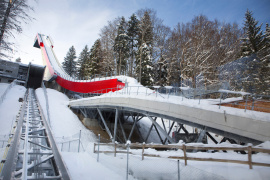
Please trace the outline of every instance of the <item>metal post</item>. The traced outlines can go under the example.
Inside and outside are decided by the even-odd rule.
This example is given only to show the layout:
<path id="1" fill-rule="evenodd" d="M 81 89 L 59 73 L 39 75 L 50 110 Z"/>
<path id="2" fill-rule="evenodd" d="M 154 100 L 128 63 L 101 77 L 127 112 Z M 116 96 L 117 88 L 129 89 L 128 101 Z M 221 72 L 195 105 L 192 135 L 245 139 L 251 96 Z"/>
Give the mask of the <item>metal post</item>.
<path id="1" fill-rule="evenodd" d="M 80 150 L 80 143 L 81 135 L 81 131 L 80 129 L 79 138 L 78 150 L 78 154 Z"/>
<path id="2" fill-rule="evenodd" d="M 219 109 L 220 109 L 221 104 L 221 100 L 223 93 L 221 93 L 220 98 Z"/>
<path id="3" fill-rule="evenodd" d="M 245 113 L 247 109 L 247 105 L 248 97 L 246 94 L 246 98 L 245 109 Z"/>
<path id="4" fill-rule="evenodd" d="M 98 134 L 99 139 L 98 142 L 98 151 L 97 158 L 97 162 L 99 162 L 99 152 L 100 140 L 100 134 Z"/>
<path id="5" fill-rule="evenodd" d="M 114 144 L 116 140 L 117 127 L 118 115 L 118 109 L 116 108 L 115 116 L 115 120 L 114 133 Z"/>
<path id="6" fill-rule="evenodd" d="M 128 180 L 128 173 L 129 169 L 128 171 L 129 165 L 129 143 L 127 143 L 127 163 L 126 176 L 126 180 Z"/>
<path id="7" fill-rule="evenodd" d="M 179 159 L 177 165 L 178 163 L 178 180 L 180 180 L 180 170 Z"/>

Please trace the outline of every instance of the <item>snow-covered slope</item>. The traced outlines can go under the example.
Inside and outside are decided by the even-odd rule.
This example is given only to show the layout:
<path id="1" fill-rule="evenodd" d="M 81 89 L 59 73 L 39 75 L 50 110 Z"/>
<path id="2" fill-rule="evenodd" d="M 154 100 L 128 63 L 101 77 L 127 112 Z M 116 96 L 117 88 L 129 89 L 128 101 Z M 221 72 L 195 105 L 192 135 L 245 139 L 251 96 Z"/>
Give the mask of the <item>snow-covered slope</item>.
<path id="1" fill-rule="evenodd" d="M 112 180 L 125 179 L 126 171 L 126 154 L 117 154 L 117 158 L 110 154 L 100 154 L 100 163 L 96 162 L 96 154 L 93 153 L 93 144 L 96 140 L 95 135 L 84 127 L 78 119 L 67 106 L 69 99 L 63 94 L 51 89 L 47 89 L 49 98 L 50 109 L 52 130 L 56 137 L 63 136 L 70 136 L 81 130 L 87 136 L 82 139 L 85 148 L 85 152 L 62 152 L 62 155 L 73 179 L 92 179 L 99 180 L 108 179 Z M 184 166 L 182 161 L 180 161 L 181 175 L 181 179 L 230 179 L 234 180 L 243 179 L 269 179 L 270 175 L 269 167 L 264 167 L 254 166 L 252 170 L 249 169 L 247 165 L 227 163 L 202 162 L 192 161 L 188 161 L 188 166 Z M 154 158 L 146 157 L 144 161 L 141 161 L 141 150 L 131 150 L 134 155 L 130 155 L 129 164 L 130 174 L 128 179 L 134 179 L 134 177 L 141 179 L 177 179 L 177 161 L 164 158 Z M 177 151 L 170 151 L 158 152 L 152 149 L 146 149 L 145 152 L 153 153 L 157 154 L 161 153 L 162 157 L 166 157 L 170 155 L 181 155 L 183 152 L 179 150 Z M 223 158 L 225 155 L 237 159 L 246 158 L 246 156 L 240 155 L 234 152 L 224 153 L 223 152 L 215 154 L 215 158 Z M 42 89 L 36 90 L 44 111 L 46 106 Z M 209 153 L 195 153 L 194 156 L 206 157 L 212 155 Z M 253 159 L 268 158 L 269 155 L 259 155 Z"/>
<path id="2" fill-rule="evenodd" d="M 22 103 L 23 102 L 19 102 L 19 98 L 23 98 L 26 90 L 26 88 L 22 86 L 16 85 L 14 87 L 10 89 L 10 90 L 7 94 L 2 104 L 0 104 L 0 135 L 5 135 L 10 133 L 11 127 L 16 118 L 16 114 L 17 115 L 20 108 L 20 106 Z M 7 86 L 3 85 L 0 86 L 1 92 L 3 87 L 5 90 Z"/>

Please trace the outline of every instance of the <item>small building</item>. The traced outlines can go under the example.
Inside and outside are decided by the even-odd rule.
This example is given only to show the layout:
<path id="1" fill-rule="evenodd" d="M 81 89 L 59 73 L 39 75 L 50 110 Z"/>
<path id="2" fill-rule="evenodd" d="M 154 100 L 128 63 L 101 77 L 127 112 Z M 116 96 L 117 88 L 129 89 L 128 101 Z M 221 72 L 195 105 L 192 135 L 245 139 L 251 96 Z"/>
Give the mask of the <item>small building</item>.
<path id="1" fill-rule="evenodd" d="M 37 88 L 41 86 L 41 83 L 43 79 L 44 69 L 45 71 L 45 66 L 34 65 L 30 63 L 28 65 L 17 62 L 8 61 L 0 59 L 0 83 L 10 83 L 14 80 L 17 79 L 20 85 L 22 85 L 26 87 Z"/>

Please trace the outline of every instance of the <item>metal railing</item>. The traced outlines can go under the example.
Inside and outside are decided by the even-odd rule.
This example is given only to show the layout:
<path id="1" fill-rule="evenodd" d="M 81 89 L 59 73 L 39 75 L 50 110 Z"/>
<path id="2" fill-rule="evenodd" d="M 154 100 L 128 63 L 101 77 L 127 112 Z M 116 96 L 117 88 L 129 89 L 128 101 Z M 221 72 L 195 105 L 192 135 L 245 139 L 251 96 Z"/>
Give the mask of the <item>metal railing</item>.
<path id="1" fill-rule="evenodd" d="M 81 138 L 82 134 L 80 129 L 80 132 L 71 136 L 67 137 L 56 137 L 56 142 L 61 151 L 68 152 L 85 152 L 85 149 L 82 142 Z"/>
<path id="2" fill-rule="evenodd" d="M 44 93 L 46 104 L 47 118 L 49 126 L 51 126 L 50 116 L 49 103 L 48 96 L 46 88 L 44 84 L 44 82 L 42 82 L 42 88 Z"/>
<path id="3" fill-rule="evenodd" d="M 64 79 L 69 81 L 80 82 L 93 82 L 103 80 L 108 80 L 116 77 L 116 74 L 117 73 L 113 72 L 107 73 L 109 72 L 99 74 L 95 74 L 87 77 L 81 78 L 77 77 L 73 77 L 67 74 L 62 74 L 56 71 L 55 72 L 56 74 Z"/>
<path id="4" fill-rule="evenodd" d="M 191 99 L 197 101 L 198 104 L 201 104 L 201 100 L 206 100 L 208 96 L 213 96 L 217 98 L 207 99 L 214 105 L 218 105 L 220 109 L 222 105 L 223 106 L 237 107 L 234 105 L 236 104 L 239 106 L 236 108 L 244 109 L 245 113 L 248 110 L 267 112 L 270 113 L 270 96 L 250 94 L 251 93 L 233 91 L 218 89 L 220 90 L 198 90 L 186 87 L 177 87 L 167 86 L 163 87 L 157 86 L 127 86 L 127 84 L 124 88 L 120 87 L 111 88 L 103 89 L 89 93 L 83 93 L 77 94 L 72 96 L 71 99 L 75 99 L 92 97 L 101 95 L 106 94 L 106 96 L 128 96 L 132 97 L 136 96 L 145 97 L 152 97 L 170 101 L 172 99 L 178 98 L 179 101 L 186 101 Z M 229 101 L 224 99 L 231 97 L 238 98 L 236 99 L 230 99 Z"/>

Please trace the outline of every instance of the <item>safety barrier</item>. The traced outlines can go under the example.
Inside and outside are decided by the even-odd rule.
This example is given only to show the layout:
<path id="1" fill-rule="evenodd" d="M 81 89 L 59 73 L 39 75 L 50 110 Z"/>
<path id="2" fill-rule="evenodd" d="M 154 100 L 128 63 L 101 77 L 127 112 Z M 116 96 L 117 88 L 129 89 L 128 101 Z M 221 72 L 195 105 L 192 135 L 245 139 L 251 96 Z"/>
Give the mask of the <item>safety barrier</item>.
<path id="1" fill-rule="evenodd" d="M 191 99 L 198 100 L 198 104 L 200 104 L 202 99 L 203 95 L 210 94 L 216 94 L 216 97 L 220 97 L 217 99 L 208 99 L 208 101 L 212 101 L 212 103 L 218 105 L 220 109 L 222 105 L 223 106 L 227 106 L 234 107 L 242 109 L 246 112 L 246 110 L 251 110 L 265 112 L 270 112 L 270 96 L 264 95 L 257 95 L 244 92 L 240 92 L 224 90 L 216 90 L 218 91 L 207 90 L 203 91 L 207 94 L 203 94 L 198 95 L 195 99 L 193 95 L 187 95 L 192 92 L 188 88 L 182 87 L 177 87 L 167 86 L 163 87 L 157 86 L 129 86 L 127 85 L 123 88 L 117 88 L 119 87 L 103 89 L 89 93 L 82 93 L 74 95 L 71 99 L 75 99 L 99 96 L 106 93 L 106 96 L 111 96 L 115 95 L 120 96 L 122 95 L 127 96 L 145 96 L 150 97 L 150 96 L 163 99 L 172 99 L 175 97 L 180 97 L 179 101 L 183 101 L 190 98 L 187 97 L 192 97 Z M 228 97 L 241 97 L 238 99 L 232 100 L 228 102 L 223 100 Z M 193 90 L 194 93 L 199 91 Z"/>
<path id="2" fill-rule="evenodd" d="M 47 118 L 49 126 L 51 126 L 50 116 L 49 103 L 48 96 L 46 88 L 44 84 L 44 82 L 42 82 L 42 88 L 44 93 L 46 104 Z"/>

